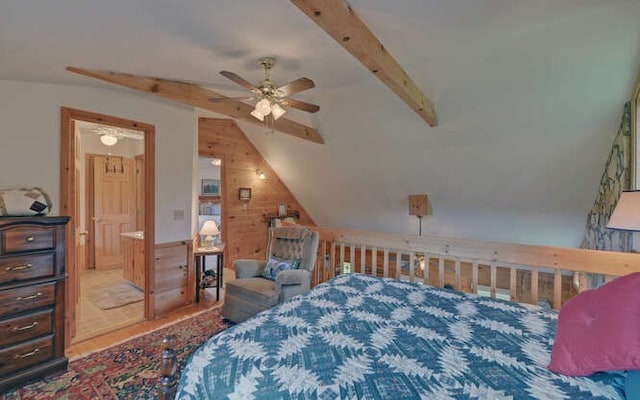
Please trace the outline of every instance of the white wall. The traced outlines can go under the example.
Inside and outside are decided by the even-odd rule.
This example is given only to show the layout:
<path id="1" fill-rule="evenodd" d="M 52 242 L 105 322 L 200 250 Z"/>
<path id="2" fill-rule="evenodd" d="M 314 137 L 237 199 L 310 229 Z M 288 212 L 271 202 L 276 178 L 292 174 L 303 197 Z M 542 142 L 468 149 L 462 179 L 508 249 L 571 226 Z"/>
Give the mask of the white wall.
<path id="1" fill-rule="evenodd" d="M 220 179 L 220 166 L 214 165 L 210 162 L 214 159 L 205 157 L 198 157 L 198 173 L 200 178 L 213 179 Z"/>
<path id="2" fill-rule="evenodd" d="M 70 86 L 0 80 L 0 188 L 27 186 L 38 186 L 49 192 L 53 203 L 53 214 L 59 214 L 60 187 L 60 107 L 65 106 L 134 120 L 155 125 L 156 129 L 156 208 L 155 219 L 156 223 L 155 242 L 162 243 L 191 238 L 192 226 L 192 202 L 194 167 L 193 159 L 196 149 L 196 123 L 193 108 L 172 103 L 141 94 L 134 93 L 124 89 Z M 183 211 L 185 217 L 181 220 L 173 220 L 174 210 Z"/>

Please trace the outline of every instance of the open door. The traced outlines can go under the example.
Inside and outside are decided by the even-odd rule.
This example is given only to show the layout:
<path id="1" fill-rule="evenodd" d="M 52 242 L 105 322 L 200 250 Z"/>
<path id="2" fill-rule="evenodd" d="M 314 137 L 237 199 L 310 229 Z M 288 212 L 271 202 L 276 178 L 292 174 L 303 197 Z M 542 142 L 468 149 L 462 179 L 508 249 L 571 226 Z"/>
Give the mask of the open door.
<path id="1" fill-rule="evenodd" d="M 71 108 L 61 107 L 61 128 L 60 213 L 71 217 L 71 221 L 66 227 L 66 237 L 65 260 L 67 278 L 65 282 L 65 346 L 70 346 L 76 333 L 77 308 L 80 296 L 80 274 L 88 267 L 85 263 L 88 258 L 87 233 L 81 229 L 85 214 L 77 200 L 77 194 L 83 191 L 84 180 L 78 169 L 82 162 L 76 159 L 82 153 L 76 135 L 76 120 L 140 131 L 144 134 L 144 157 L 141 161 L 143 174 L 140 184 L 144 186 L 142 209 L 135 210 L 136 204 L 135 200 L 125 206 L 131 208 L 127 221 L 122 221 L 115 217 L 109 217 L 111 228 L 104 223 L 99 229 L 103 232 L 116 229 L 119 235 L 120 229 L 114 226 L 127 226 L 126 230 L 140 230 L 144 232 L 144 281 L 148 283 L 144 288 L 144 318 L 154 318 L 155 299 L 153 295 L 155 288 L 155 176 L 155 129 L 153 125 L 131 120 Z M 104 178 L 111 190 L 117 192 L 127 185 L 134 187 L 134 161 L 129 159 L 128 169 L 125 162 L 123 168 L 128 170 L 128 183 L 114 181 Z M 117 216 L 118 209 L 124 208 L 123 204 L 113 204 L 110 200 L 101 207 Z M 144 212 L 144 217 L 137 219 L 145 225 L 136 228 L 136 212 Z M 119 160 L 110 160 L 107 168 L 115 163 L 116 169 L 120 167 Z M 104 265 L 109 263 L 109 252 L 105 250 Z M 121 243 L 118 235 L 117 246 Z"/>

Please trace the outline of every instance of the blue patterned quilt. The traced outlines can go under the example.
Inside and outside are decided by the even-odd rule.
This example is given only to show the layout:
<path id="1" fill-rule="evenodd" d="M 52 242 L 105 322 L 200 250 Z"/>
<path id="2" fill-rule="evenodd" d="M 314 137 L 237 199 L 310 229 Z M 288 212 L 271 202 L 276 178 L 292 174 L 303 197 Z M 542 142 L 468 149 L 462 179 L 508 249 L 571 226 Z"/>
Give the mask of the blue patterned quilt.
<path id="1" fill-rule="evenodd" d="M 624 399 L 623 392 L 619 388 L 623 374 L 601 373 L 588 378 L 576 378 L 555 374 L 547 370 L 558 315 L 554 310 L 490 299 L 439 288 L 358 274 L 346 274 L 319 285 L 306 295 L 299 296 L 214 336 L 193 355 L 181 375 L 176 399 L 505 399 Z"/>

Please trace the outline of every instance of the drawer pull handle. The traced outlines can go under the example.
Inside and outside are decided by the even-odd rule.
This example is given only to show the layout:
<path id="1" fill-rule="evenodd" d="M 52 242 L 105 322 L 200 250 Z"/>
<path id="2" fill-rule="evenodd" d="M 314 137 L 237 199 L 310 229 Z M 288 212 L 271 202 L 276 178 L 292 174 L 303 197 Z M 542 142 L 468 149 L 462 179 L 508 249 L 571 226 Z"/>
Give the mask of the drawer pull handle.
<path id="1" fill-rule="evenodd" d="M 31 235 L 25 238 L 25 242 L 30 243 L 34 242 L 35 241 L 35 237 Z"/>
<path id="2" fill-rule="evenodd" d="M 37 354 L 40 350 L 41 349 L 37 348 L 33 350 L 32 351 L 14 356 L 14 359 L 22 359 L 30 357 Z"/>
<path id="3" fill-rule="evenodd" d="M 38 293 L 28 296 L 20 296 L 15 299 L 18 301 L 25 301 L 35 299 L 43 295 L 43 293 L 41 292 L 36 292 Z"/>
<path id="4" fill-rule="evenodd" d="M 39 322 L 35 321 L 34 322 L 18 327 L 14 327 L 12 331 L 14 332 L 18 332 L 27 330 L 32 329 L 39 325 Z"/>
<path id="5" fill-rule="evenodd" d="M 6 267 L 6 271 L 16 271 L 28 269 L 32 268 L 33 265 L 30 263 L 22 265 Z"/>

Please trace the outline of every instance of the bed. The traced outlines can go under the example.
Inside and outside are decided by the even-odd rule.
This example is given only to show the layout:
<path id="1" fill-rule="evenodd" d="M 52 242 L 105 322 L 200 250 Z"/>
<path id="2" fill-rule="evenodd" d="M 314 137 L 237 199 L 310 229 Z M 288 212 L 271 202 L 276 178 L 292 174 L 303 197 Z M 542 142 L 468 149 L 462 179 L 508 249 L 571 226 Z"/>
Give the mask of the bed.
<path id="1" fill-rule="evenodd" d="M 622 372 L 605 372 L 586 377 L 571 377 L 550 372 L 547 368 L 553 343 L 558 313 L 548 308 L 508 302 L 420 284 L 360 274 L 344 274 L 317 286 L 309 293 L 292 299 L 214 336 L 193 354 L 181 373 L 176 399 L 535 399 L 624 399 Z"/>

